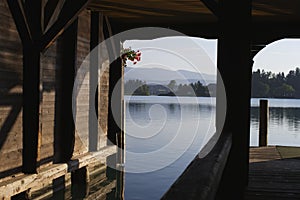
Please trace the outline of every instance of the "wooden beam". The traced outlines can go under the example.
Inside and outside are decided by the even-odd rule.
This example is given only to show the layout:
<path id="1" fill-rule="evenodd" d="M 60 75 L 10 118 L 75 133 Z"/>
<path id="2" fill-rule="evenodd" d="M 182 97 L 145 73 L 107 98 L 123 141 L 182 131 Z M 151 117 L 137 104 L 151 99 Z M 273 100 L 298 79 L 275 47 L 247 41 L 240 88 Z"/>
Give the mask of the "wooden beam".
<path id="1" fill-rule="evenodd" d="M 219 17 L 219 6 L 217 1 L 215 0 L 201 0 L 208 9 L 217 17 Z"/>
<path id="2" fill-rule="evenodd" d="M 65 2 L 65 0 L 48 0 L 48 1 L 45 7 L 45 15 L 44 19 L 45 31 L 47 31 L 54 23 L 57 19 Z"/>
<path id="3" fill-rule="evenodd" d="M 25 0 L 24 7 L 25 14 L 26 16 L 30 31 L 32 35 L 32 38 L 35 43 L 39 42 L 40 38 L 42 34 L 42 0 L 38 1 L 34 0 Z"/>
<path id="4" fill-rule="evenodd" d="M 45 10 L 46 2 L 47 4 L 48 0 L 41 0 L 41 17 L 40 21 L 41 27 L 41 33 L 43 34 L 45 29 L 45 25 L 44 21 L 45 17 Z"/>
<path id="5" fill-rule="evenodd" d="M 45 15 L 44 16 L 44 22 L 45 26 L 47 26 L 56 9 L 59 2 L 63 2 L 59 0 L 48 0 L 45 6 L 44 11 Z"/>
<path id="6" fill-rule="evenodd" d="M 23 5 L 22 4 L 22 0 L 7 0 L 8 5 L 14 20 L 23 45 L 30 45 L 28 44 L 32 43 L 32 38 L 27 21 L 26 17 L 24 13 Z"/>
<path id="7" fill-rule="evenodd" d="M 77 17 L 82 10 L 87 6 L 90 1 L 91 0 L 75 0 L 77 1 L 71 0 L 66 0 L 59 15 L 57 20 L 42 37 L 41 39 L 40 50 L 43 51 L 49 47 L 57 38 L 68 26 L 72 24 L 72 23 Z"/>
<path id="8" fill-rule="evenodd" d="M 104 16 L 104 21 L 106 28 L 107 33 L 106 31 L 107 38 L 109 38 L 113 36 L 113 33 L 111 25 L 108 17 L 106 16 Z M 114 40 L 113 39 L 109 40 L 111 41 L 111 53 L 112 53 L 111 55 L 117 56 L 116 45 Z"/>
<path id="9" fill-rule="evenodd" d="M 56 163 L 60 163 L 69 161 L 73 155 L 75 138 L 75 128 L 72 111 L 72 97 L 73 87 L 75 76 L 76 63 L 77 51 L 77 42 L 78 20 L 76 19 L 67 29 L 63 34 L 59 40 L 58 44 L 58 48 L 60 48 L 61 56 L 61 60 L 59 61 L 61 64 L 61 75 L 57 81 L 61 84 L 61 90 L 58 92 L 59 98 L 56 99 L 57 104 L 56 105 L 55 116 L 56 120 L 56 125 L 54 137 L 54 160 Z"/>

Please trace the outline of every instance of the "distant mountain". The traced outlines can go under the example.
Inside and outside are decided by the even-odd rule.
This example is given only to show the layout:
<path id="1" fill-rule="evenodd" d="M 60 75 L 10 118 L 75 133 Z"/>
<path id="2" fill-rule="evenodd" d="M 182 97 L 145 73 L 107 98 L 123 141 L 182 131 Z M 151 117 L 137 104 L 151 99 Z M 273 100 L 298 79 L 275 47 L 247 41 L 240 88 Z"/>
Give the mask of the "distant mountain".
<path id="1" fill-rule="evenodd" d="M 149 84 L 153 83 L 167 85 L 170 81 L 171 80 L 175 80 L 177 84 L 186 84 L 193 83 L 199 81 L 203 84 L 207 85 L 211 83 L 216 83 L 216 76 L 211 74 L 199 73 L 186 70 L 178 70 L 176 71 L 158 68 L 139 68 L 125 67 L 125 81 L 138 79 L 144 81 L 145 81 Z"/>

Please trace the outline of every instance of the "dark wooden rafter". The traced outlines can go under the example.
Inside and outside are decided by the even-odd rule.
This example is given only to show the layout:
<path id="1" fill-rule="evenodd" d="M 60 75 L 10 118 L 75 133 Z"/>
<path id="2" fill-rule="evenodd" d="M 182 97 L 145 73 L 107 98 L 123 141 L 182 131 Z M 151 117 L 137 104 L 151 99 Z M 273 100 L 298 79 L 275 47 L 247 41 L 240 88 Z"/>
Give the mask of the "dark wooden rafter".
<path id="1" fill-rule="evenodd" d="M 48 0 L 46 4 L 45 3 L 44 14 L 44 20 L 45 30 L 50 21 L 55 15 L 58 16 L 57 12 L 58 14 L 60 10 L 59 8 L 60 8 L 59 4 L 63 4 L 64 2 L 65 1 L 55 0 Z"/>
<path id="2" fill-rule="evenodd" d="M 42 8 L 44 0 L 37 1 L 33 0 L 25 0 L 23 4 L 24 6 L 24 10 L 26 17 L 28 21 L 28 25 L 32 36 L 33 41 L 39 42 L 38 41 L 42 34 Z"/>
<path id="3" fill-rule="evenodd" d="M 32 42 L 32 38 L 31 34 L 26 17 L 24 11 L 22 0 L 7 0 L 7 1 L 9 8 L 10 9 L 18 31 L 23 45 L 28 45 Z"/>
<path id="4" fill-rule="evenodd" d="M 77 17 L 82 10 L 87 6 L 90 1 L 91 0 L 75 0 L 77 1 L 71 0 L 66 0 L 63 6 L 57 19 L 51 27 L 44 34 L 41 39 L 40 48 L 41 51 L 43 51 L 49 47 L 57 38 Z"/>
<path id="5" fill-rule="evenodd" d="M 113 33 L 111 25 L 109 21 L 109 18 L 106 16 L 104 16 L 104 22 L 106 26 L 107 30 L 106 29 L 107 33 L 107 38 L 109 38 L 113 36 Z M 110 41 L 111 41 L 111 49 L 114 56 L 115 57 L 117 56 L 116 45 L 115 47 L 115 42 L 112 38 Z"/>
<path id="6" fill-rule="evenodd" d="M 40 51 L 43 51 L 51 45 L 57 38 L 76 18 L 79 14 L 88 4 L 91 0 L 47 0 L 49 1 L 42 0 L 37 2 L 32 0 L 7 0 L 10 9 L 14 19 L 23 44 L 29 44 L 34 41 L 39 47 Z"/>
<path id="7" fill-rule="evenodd" d="M 219 10 L 219 6 L 217 1 L 215 0 L 201 0 L 204 4 L 215 16 L 219 17 L 220 15 Z"/>

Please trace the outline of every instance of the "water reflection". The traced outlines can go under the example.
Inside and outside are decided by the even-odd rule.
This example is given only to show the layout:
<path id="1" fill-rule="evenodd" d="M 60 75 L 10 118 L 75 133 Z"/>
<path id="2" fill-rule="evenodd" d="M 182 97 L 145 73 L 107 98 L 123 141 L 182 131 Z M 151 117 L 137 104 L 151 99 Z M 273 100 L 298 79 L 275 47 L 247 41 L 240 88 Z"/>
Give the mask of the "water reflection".
<path id="1" fill-rule="evenodd" d="M 161 97 L 156 98 L 152 97 L 147 98 L 145 97 L 131 97 L 131 100 L 126 102 L 126 149 L 131 152 L 138 153 L 144 153 L 153 152 L 165 147 L 176 137 L 182 138 L 172 147 L 160 154 L 153 162 L 154 165 L 158 163 L 163 163 L 166 158 L 174 158 L 174 162 L 167 166 L 159 170 L 146 173 L 130 173 L 126 172 L 125 177 L 125 199 L 141 199 L 146 200 L 159 199 L 166 191 L 187 166 L 200 150 L 203 145 L 215 131 L 214 123 L 215 115 L 215 103 L 209 98 L 200 98 L 201 104 L 193 103 L 195 101 L 190 98 L 182 98 L 178 99 Z M 134 168 L 147 168 L 150 162 L 146 160 L 136 160 L 136 158 L 127 155 L 125 169 L 129 167 Z M 177 158 L 177 152 L 191 142 L 191 144 L 181 157 Z M 156 134 L 145 139 L 141 136 L 147 135 L 156 132 Z M 197 135 L 191 139 L 195 130 Z M 178 101 L 185 102 L 179 105 Z"/>
<path id="2" fill-rule="evenodd" d="M 215 118 L 215 98 L 198 98 L 199 103 L 195 104 L 192 98 L 155 97 L 152 96 L 148 97 L 135 97 L 127 98 L 126 102 L 126 133 L 132 132 L 133 136 L 126 135 L 126 146 L 127 150 L 139 153 L 153 151 L 162 147 L 171 140 L 178 128 L 180 123 L 182 124 L 181 130 L 186 136 L 195 129 L 195 123 L 199 123 L 199 134 L 191 146 L 183 156 L 167 167 L 157 171 L 139 174 L 129 173 L 125 173 L 125 199 L 141 199 L 146 200 L 159 199 L 182 172 L 199 151 L 204 142 L 208 140 L 209 136 L 215 132 L 214 122 Z M 274 99 L 269 100 L 270 110 L 268 145 L 300 146 L 300 100 L 285 100 Z M 251 114 L 250 142 L 251 146 L 258 146 L 259 112 L 259 99 L 253 99 L 252 103 Z M 180 147 L 185 142 L 185 136 L 175 148 L 156 159 L 158 163 L 166 157 L 173 156 Z M 140 168 L 147 167 L 145 163 L 141 162 L 137 162 L 134 158 L 126 158 L 126 165 L 135 165 Z M 146 140 L 142 140 L 134 135 L 149 134 L 161 126 L 163 127 L 154 136 L 150 137 Z M 136 124 L 143 127 L 148 127 L 148 129 L 137 129 Z M 178 100 L 185 103 L 179 104 Z M 152 122 L 153 126 L 149 126 Z"/>
<path id="3" fill-rule="evenodd" d="M 300 146 L 300 137 L 298 133 L 300 130 L 300 108 L 292 108 L 288 107 L 284 108 L 276 107 L 270 107 L 269 110 L 269 136 L 268 134 L 269 145 L 279 145 L 296 146 Z M 259 107 L 251 107 L 251 146 L 257 146 L 258 142 L 257 140 L 259 128 Z"/>

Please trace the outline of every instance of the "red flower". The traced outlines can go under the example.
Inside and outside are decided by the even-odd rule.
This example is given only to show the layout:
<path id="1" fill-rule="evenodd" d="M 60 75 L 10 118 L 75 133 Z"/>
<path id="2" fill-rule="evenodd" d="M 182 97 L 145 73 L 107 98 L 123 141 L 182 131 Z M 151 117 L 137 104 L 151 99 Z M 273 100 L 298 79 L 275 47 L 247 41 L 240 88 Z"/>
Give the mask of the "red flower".
<path id="1" fill-rule="evenodd" d="M 121 56 L 124 63 L 124 66 L 126 66 L 126 61 L 129 60 L 133 62 L 133 64 L 137 64 L 137 62 L 141 60 L 141 54 L 140 50 L 136 51 L 132 50 L 129 46 L 129 48 L 126 48 L 122 50 L 122 56 Z"/>

